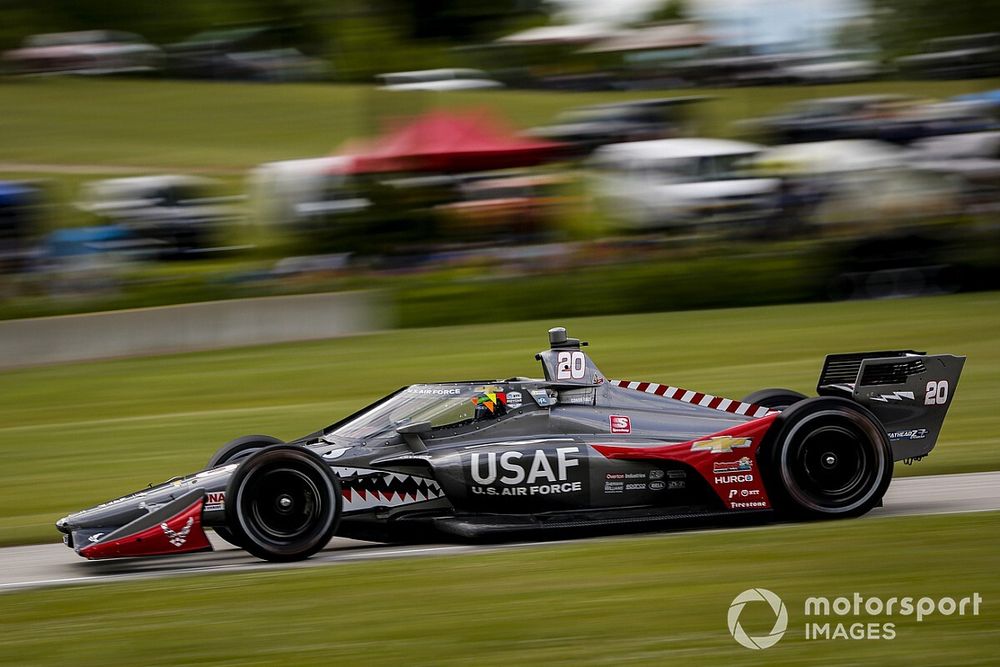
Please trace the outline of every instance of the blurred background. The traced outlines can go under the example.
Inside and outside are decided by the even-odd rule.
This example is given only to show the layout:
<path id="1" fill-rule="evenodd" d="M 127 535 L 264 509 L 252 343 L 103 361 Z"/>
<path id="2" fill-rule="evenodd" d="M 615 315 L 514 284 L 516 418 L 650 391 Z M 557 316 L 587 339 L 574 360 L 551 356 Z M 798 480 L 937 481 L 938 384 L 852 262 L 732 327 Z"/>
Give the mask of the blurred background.
<path id="1" fill-rule="evenodd" d="M 661 0 L 630 0 L 605 6 L 580 0 L 406 1 L 234 0 L 78 3 L 60 0 L 4 8 L 0 28 L 0 319 L 256 296 L 381 288 L 392 302 L 391 323 L 403 327 L 785 302 L 881 298 L 995 289 L 1000 281 L 1000 1 L 949 3 L 902 0 Z M 557 301 L 527 298 L 566 283 L 580 288 Z"/>

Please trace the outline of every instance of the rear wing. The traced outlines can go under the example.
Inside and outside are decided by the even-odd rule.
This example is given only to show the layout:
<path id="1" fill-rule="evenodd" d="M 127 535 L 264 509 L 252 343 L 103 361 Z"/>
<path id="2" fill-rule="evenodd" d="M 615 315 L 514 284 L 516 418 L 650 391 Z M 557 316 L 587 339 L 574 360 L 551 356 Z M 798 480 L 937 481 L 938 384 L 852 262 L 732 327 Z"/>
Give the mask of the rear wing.
<path id="1" fill-rule="evenodd" d="M 896 460 L 921 458 L 930 452 L 935 445 L 948 409 L 952 401 L 965 360 L 964 356 L 946 355 L 930 355 L 910 350 L 827 355 L 817 387 L 817 394 L 848 397 L 873 412 L 885 428 Z"/>

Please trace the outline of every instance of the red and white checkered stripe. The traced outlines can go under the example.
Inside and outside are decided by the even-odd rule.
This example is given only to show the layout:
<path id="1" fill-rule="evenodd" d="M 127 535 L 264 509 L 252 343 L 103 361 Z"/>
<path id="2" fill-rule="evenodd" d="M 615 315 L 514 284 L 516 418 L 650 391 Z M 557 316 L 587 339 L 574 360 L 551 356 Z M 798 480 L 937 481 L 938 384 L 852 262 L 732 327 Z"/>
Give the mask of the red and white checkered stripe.
<path id="1" fill-rule="evenodd" d="M 622 380 L 611 380 L 610 382 L 621 388 L 631 389 L 642 392 L 735 414 L 757 418 L 765 416 L 771 412 L 768 408 L 752 404 L 714 396 L 681 388 L 654 383 Z"/>

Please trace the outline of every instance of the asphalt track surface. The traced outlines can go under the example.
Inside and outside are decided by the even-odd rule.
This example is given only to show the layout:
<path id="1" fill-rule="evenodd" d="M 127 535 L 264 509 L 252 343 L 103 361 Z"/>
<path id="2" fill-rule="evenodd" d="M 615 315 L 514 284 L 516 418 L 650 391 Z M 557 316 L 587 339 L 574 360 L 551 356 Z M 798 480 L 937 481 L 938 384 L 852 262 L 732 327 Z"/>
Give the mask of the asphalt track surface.
<path id="1" fill-rule="evenodd" d="M 388 545 L 335 538 L 325 550 L 307 561 L 289 564 L 275 564 L 263 562 L 211 535 L 216 551 L 194 554 L 143 559 L 128 559 L 101 561 L 86 561 L 60 543 L 0 549 L 0 593 L 14 590 L 91 583 L 103 583 L 188 574 L 262 571 L 275 569 L 327 566 L 359 561 L 434 555 L 462 554 L 565 543 L 556 541 L 495 544 L 456 544 Z M 992 472 L 901 478 L 892 483 L 884 499 L 884 506 L 857 520 L 866 521 L 895 516 L 932 515 L 1000 510 L 1000 471 Z M 772 523 L 746 528 L 711 528 L 707 530 L 756 530 L 795 529 L 787 524 Z M 603 537 L 589 539 L 623 539 Z"/>

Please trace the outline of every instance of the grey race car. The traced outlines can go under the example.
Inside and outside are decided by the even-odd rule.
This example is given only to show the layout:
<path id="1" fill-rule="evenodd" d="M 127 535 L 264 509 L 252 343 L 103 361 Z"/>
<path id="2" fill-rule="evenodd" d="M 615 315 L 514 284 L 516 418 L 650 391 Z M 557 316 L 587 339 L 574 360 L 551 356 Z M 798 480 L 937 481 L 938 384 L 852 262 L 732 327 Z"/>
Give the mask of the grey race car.
<path id="1" fill-rule="evenodd" d="M 738 401 L 661 384 L 607 379 L 583 351 L 584 344 L 557 327 L 549 331 L 549 349 L 538 354 L 545 377 L 409 385 L 320 431 L 286 443 L 268 436 L 245 436 L 223 446 L 202 470 L 70 515 L 56 522 L 66 544 L 88 559 L 176 554 L 211 549 L 205 527 L 263 560 L 286 561 L 306 558 L 323 548 L 334 534 L 376 541 L 418 540 L 444 536 L 467 539 L 586 528 L 645 526 L 678 519 L 754 514 L 823 518 L 860 516 L 881 503 L 897 460 L 922 458 L 934 447 L 964 364 L 964 357 L 893 351 L 827 356 L 814 398 L 783 389 L 764 389 Z"/>

